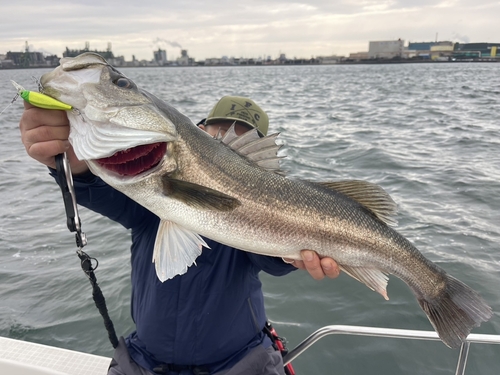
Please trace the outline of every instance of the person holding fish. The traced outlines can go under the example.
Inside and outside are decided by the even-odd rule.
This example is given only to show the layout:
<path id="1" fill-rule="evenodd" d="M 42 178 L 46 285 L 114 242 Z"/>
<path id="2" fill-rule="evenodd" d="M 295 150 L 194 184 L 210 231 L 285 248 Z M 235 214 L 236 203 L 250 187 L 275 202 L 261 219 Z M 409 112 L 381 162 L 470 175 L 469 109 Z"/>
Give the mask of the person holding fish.
<path id="1" fill-rule="evenodd" d="M 204 237 L 202 242 L 211 249 L 204 249 L 185 273 L 172 277 L 162 277 L 158 267 L 166 262 L 162 255 L 155 252 L 157 233 L 162 224 L 159 217 L 107 184 L 91 172 L 86 162 L 78 160 L 68 139 L 70 130 L 68 118 L 65 111 L 41 109 L 25 103 L 25 110 L 20 121 L 22 141 L 29 156 L 50 168 L 51 175 L 57 180 L 54 155 L 66 152 L 70 161 L 78 203 L 121 224 L 132 231 L 131 257 L 132 261 L 132 315 L 137 329 L 125 339 L 121 338 L 112 360 L 108 375 L 187 374 L 285 374 L 281 354 L 273 348 L 271 340 L 263 331 L 266 321 L 262 288 L 258 275 L 261 270 L 275 276 L 285 275 L 296 269 L 305 269 L 314 279 L 335 278 L 340 274 L 338 264 L 329 257 L 320 258 L 315 251 L 305 250 L 301 252 L 302 260 L 284 259 L 241 251 Z M 224 97 L 215 106 L 206 119 L 197 125 L 213 137 L 221 138 L 229 131 L 239 136 L 256 129 L 259 136 L 266 136 L 269 123 L 267 114 L 251 99 L 240 97 Z M 142 173 L 145 163 L 135 163 L 136 159 L 120 153 L 106 161 L 122 174 L 133 168 L 134 173 Z"/>

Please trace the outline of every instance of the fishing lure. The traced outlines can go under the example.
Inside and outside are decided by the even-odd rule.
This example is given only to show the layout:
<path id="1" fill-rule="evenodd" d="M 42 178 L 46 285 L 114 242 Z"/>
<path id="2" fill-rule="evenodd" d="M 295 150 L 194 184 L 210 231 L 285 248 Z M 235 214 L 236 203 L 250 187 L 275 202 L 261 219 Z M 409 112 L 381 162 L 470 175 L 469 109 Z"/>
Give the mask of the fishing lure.
<path id="1" fill-rule="evenodd" d="M 70 105 L 62 102 L 39 92 L 25 90 L 22 86 L 11 80 L 12 83 L 17 90 L 19 96 L 29 103 L 36 107 L 46 109 L 67 110 L 71 110 L 73 107 Z"/>

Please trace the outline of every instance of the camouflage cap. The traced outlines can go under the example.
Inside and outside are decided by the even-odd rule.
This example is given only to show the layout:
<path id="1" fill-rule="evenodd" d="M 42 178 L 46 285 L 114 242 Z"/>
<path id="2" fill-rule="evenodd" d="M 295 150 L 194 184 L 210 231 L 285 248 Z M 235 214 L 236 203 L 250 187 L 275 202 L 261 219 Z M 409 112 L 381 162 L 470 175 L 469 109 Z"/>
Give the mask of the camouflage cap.
<path id="1" fill-rule="evenodd" d="M 267 134 L 269 123 L 268 115 L 252 100 L 248 98 L 235 96 L 223 96 L 210 112 L 205 122 L 206 126 L 212 124 L 219 120 L 234 120 L 250 126 L 251 128 L 255 128 L 264 136 Z"/>

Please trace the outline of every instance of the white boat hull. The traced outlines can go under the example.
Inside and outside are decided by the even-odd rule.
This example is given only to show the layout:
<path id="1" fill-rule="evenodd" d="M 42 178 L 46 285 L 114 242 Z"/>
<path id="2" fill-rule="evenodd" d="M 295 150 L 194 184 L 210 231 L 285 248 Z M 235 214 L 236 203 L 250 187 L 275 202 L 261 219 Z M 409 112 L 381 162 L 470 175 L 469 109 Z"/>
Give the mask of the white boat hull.
<path id="1" fill-rule="evenodd" d="M 11 375 L 106 375 L 111 360 L 110 358 L 59 348 L 23 341 L 2 337 L 0 337 L 0 374 Z"/>

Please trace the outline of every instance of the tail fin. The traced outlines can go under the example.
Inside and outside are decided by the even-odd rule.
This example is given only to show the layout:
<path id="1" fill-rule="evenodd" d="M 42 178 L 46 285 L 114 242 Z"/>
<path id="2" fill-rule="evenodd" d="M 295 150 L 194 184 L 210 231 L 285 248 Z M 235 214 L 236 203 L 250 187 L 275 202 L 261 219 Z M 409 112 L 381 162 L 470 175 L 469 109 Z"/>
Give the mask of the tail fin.
<path id="1" fill-rule="evenodd" d="M 446 274 L 447 280 L 446 285 L 441 294 L 432 300 L 426 300 L 422 297 L 418 297 L 418 302 L 427 315 L 429 319 L 442 341 L 450 348 L 459 348 L 469 334 L 473 327 L 477 327 L 483 322 L 488 321 L 492 316 L 492 309 L 486 303 L 479 294 L 460 281 Z"/>

